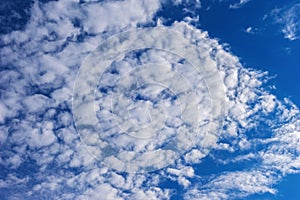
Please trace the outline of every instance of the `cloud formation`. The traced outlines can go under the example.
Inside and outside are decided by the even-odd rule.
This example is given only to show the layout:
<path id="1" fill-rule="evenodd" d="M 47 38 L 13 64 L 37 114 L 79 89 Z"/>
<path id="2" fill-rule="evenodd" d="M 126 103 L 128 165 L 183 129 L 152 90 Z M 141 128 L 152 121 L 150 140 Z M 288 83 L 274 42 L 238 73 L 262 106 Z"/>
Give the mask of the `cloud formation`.
<path id="1" fill-rule="evenodd" d="M 74 82 L 83 60 L 103 41 L 113 41 L 107 49 L 110 53 L 117 52 L 113 45 L 122 43 L 122 40 L 105 40 L 111 35 L 123 31 L 123 44 L 139 46 L 137 35 L 144 38 L 147 34 L 128 35 L 128 30 L 133 30 L 142 24 L 152 23 L 153 16 L 160 8 L 160 2 L 156 1 L 147 2 L 130 0 L 110 2 L 82 1 L 52 1 L 44 4 L 35 2 L 31 11 L 31 17 L 24 30 L 14 31 L 1 36 L 1 58 L 0 149 L 1 153 L 0 166 L 0 194 L 2 199 L 43 199 L 47 198 L 68 199 L 169 199 L 176 194 L 185 199 L 227 199 L 238 198 L 257 193 L 276 193 L 275 184 L 286 174 L 299 172 L 300 165 L 299 122 L 299 108 L 287 99 L 281 100 L 266 90 L 268 73 L 242 67 L 237 57 L 229 52 L 206 32 L 199 30 L 185 22 L 177 22 L 168 27 L 176 32 L 189 43 L 184 43 L 176 37 L 158 38 L 159 34 L 153 35 L 156 40 L 141 40 L 149 45 L 154 44 L 170 50 L 181 47 L 181 56 L 156 50 L 125 52 L 103 73 L 104 77 L 99 79 L 100 86 L 95 94 L 96 109 L 102 128 L 110 136 L 114 131 L 110 126 L 110 115 L 105 96 L 116 95 L 124 102 L 128 102 L 127 96 L 119 96 L 119 88 L 106 90 L 116 75 L 122 75 L 118 86 L 133 86 L 133 79 L 141 80 L 162 78 L 156 70 L 140 69 L 139 74 L 127 69 L 136 69 L 139 64 L 156 63 L 166 76 L 168 84 L 178 88 L 177 82 L 170 82 L 172 76 L 179 76 L 180 72 L 190 80 L 197 82 L 197 77 L 187 61 L 178 57 L 188 58 L 190 62 L 195 56 L 200 63 L 196 63 L 207 81 L 215 80 L 207 84 L 216 91 L 224 91 L 225 106 L 224 129 L 219 133 L 215 132 L 209 136 L 217 135 L 218 137 L 206 137 L 205 143 L 196 143 L 202 138 L 176 137 L 185 144 L 195 138 L 196 144 L 188 149 L 167 167 L 147 174 L 122 172 L 125 168 L 111 167 L 103 164 L 88 152 L 94 149 L 97 153 L 99 146 L 106 145 L 93 137 L 88 137 L 90 144 L 88 148 L 78 137 L 72 114 L 72 99 Z M 129 96 L 146 100 L 141 102 L 154 107 L 151 101 L 157 100 L 156 95 L 161 93 L 160 87 L 141 88 Z M 148 119 L 140 115 L 132 100 L 127 104 L 117 105 L 116 108 L 128 107 L 131 118 L 138 119 L 140 124 L 148 123 Z M 170 103 L 173 92 L 166 90 L 155 106 L 173 109 Z M 131 147 L 142 152 L 146 148 L 151 149 L 159 145 L 160 140 L 153 142 L 137 143 Z M 172 130 L 180 126 L 180 122 L 173 119 L 164 121 Z M 149 163 L 159 165 L 161 157 L 149 156 Z M 223 90 L 218 90 L 220 84 L 214 85 L 216 79 L 209 79 L 216 71 Z M 208 173 L 206 163 L 210 159 L 216 171 Z M 91 90 L 84 91 L 86 85 L 82 85 L 83 90 L 76 90 L 78 95 L 90 94 Z M 129 129 L 138 122 L 125 124 L 121 117 L 122 128 Z M 205 97 L 207 90 L 199 84 L 198 92 Z M 87 71 L 83 78 L 98 77 L 93 73 Z M 177 187 L 165 187 L 164 182 L 171 182 Z M 162 116 L 153 109 L 151 112 L 161 120 Z M 205 108 L 208 104 L 200 104 L 201 111 L 205 113 Z M 182 95 L 183 103 L 188 103 L 186 96 Z M 131 159 L 129 152 L 121 157 Z M 96 84 L 97 82 L 80 82 L 84 84 Z M 122 139 L 125 149 L 128 140 Z M 202 151 L 209 146 L 210 153 Z M 77 102 L 85 102 L 83 98 L 79 98 Z M 188 117 L 193 113 L 188 109 Z M 235 166 L 233 171 L 227 166 Z M 100 52 L 105 49 L 99 49 L 93 52 Z M 113 152 L 111 148 L 104 153 Z M 162 25 L 162 30 L 169 30 Z M 137 44 L 132 44 L 134 38 Z"/>
<path id="2" fill-rule="evenodd" d="M 224 98 L 223 84 L 220 80 L 217 69 L 210 57 L 204 54 L 199 54 L 195 46 L 184 37 L 177 33 L 177 28 L 181 32 L 189 27 L 179 26 L 173 30 L 160 27 L 127 32 L 108 39 L 91 54 L 82 65 L 74 88 L 73 111 L 77 129 L 82 139 L 93 154 L 103 162 L 107 163 L 114 168 L 123 171 L 139 171 L 140 167 L 156 170 L 172 162 L 195 144 L 199 147 L 204 155 L 209 151 L 210 146 L 216 142 L 223 118 Z M 93 116 L 93 104 L 94 92 L 99 77 L 99 93 L 96 111 L 98 116 Z M 138 51 L 120 58 L 123 52 Z M 138 49 L 150 49 L 154 49 L 141 52 Z M 102 146 L 102 149 L 95 149 L 95 146 Z M 97 136 L 103 134 L 106 139 Z M 130 63 L 126 60 L 130 59 Z"/>
<path id="3" fill-rule="evenodd" d="M 273 17 L 274 17 L 276 23 L 280 24 L 282 27 L 281 31 L 286 39 L 293 40 L 299 39 L 300 29 L 300 22 L 299 18 L 300 14 L 300 4 L 294 4 L 294 5 L 280 9 L 274 9 L 272 12 Z"/>
<path id="4" fill-rule="evenodd" d="M 238 0 L 240 1 L 232 4 L 230 4 L 229 8 L 233 9 L 237 9 L 242 7 L 246 4 L 250 2 L 252 0 Z"/>

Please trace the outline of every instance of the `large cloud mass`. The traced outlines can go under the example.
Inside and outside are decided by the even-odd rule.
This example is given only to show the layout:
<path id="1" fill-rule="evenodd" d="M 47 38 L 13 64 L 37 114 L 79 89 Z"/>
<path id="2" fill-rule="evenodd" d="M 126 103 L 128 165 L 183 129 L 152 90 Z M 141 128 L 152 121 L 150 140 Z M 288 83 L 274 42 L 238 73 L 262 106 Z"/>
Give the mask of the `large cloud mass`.
<path id="1" fill-rule="evenodd" d="M 152 19 L 161 6 L 160 2 L 131 0 L 109 2 L 83 1 L 53 1 L 43 4 L 35 2 L 31 10 L 31 17 L 24 30 L 14 31 L 1 36 L 1 60 L 0 143 L 1 156 L 0 163 L 0 199 L 169 199 L 176 195 L 186 199 L 220 199 L 237 198 L 258 193 L 276 193 L 275 183 L 286 174 L 299 172 L 300 164 L 300 155 L 299 110 L 289 99 L 280 100 L 271 94 L 267 86 L 268 73 L 243 67 L 238 59 L 205 32 L 197 29 L 185 22 L 177 22 L 168 27 L 189 43 L 180 43 L 176 37 L 160 38 L 156 35 L 153 41 L 155 49 L 149 49 L 142 52 L 125 52 L 121 57 L 115 58 L 106 71 L 101 71 L 102 77 L 98 82 L 79 82 L 99 88 L 95 94 L 95 111 L 103 132 L 107 133 L 107 138 L 111 138 L 115 132 L 109 121 L 112 116 L 105 98 L 110 95 L 114 96 L 119 100 L 115 103 L 114 112 L 123 116 L 121 111 L 126 108 L 129 112 L 129 117 L 139 121 L 128 124 L 122 117 L 115 119 L 124 130 L 135 130 L 137 124 L 141 125 L 149 120 L 144 116 L 140 116 L 137 103 L 144 104 L 157 119 L 163 117 L 155 109 L 166 108 L 167 118 L 156 121 L 166 132 L 156 141 L 129 141 L 123 138 L 116 138 L 117 144 L 127 149 L 119 158 L 132 161 L 132 153 L 141 153 L 158 148 L 172 150 L 171 146 L 160 143 L 163 139 L 176 138 L 172 144 L 180 149 L 180 143 L 185 144 L 193 140 L 195 144 L 184 149 L 167 167 L 159 166 L 163 158 L 161 156 L 145 155 L 135 161 L 140 166 L 156 165 L 156 171 L 149 173 L 130 173 L 125 167 L 109 166 L 116 163 L 115 157 L 111 157 L 104 164 L 92 156 L 101 147 L 100 155 L 111 155 L 114 151 L 113 147 L 107 148 L 105 142 L 93 137 L 88 137 L 89 146 L 80 139 L 80 131 L 88 128 L 88 122 L 75 130 L 76 117 L 87 114 L 86 119 L 90 117 L 88 110 L 75 110 L 75 124 L 72 115 L 72 102 L 73 88 L 78 72 L 82 72 L 84 65 L 80 68 L 83 61 L 97 46 L 111 35 L 140 27 L 147 24 L 156 24 Z M 189 118 L 195 114 L 188 106 L 200 106 L 202 114 L 206 117 L 204 106 L 218 98 L 221 92 L 224 101 L 217 101 L 220 105 L 207 106 L 208 109 L 215 109 L 222 105 L 223 126 L 223 130 L 210 134 L 202 141 L 181 127 L 193 127 L 194 121 Z M 147 80 L 164 81 L 171 90 L 162 91 L 161 86 L 143 88 L 134 86 L 136 79 Z M 195 99 L 186 97 L 184 93 L 189 91 L 189 84 L 173 82 L 174 77 L 179 80 L 180 73 L 193 83 L 207 81 L 207 88 L 192 83 Z M 174 96 L 178 97 L 187 112 L 179 113 L 179 117 L 186 116 L 182 119 L 178 119 L 171 101 Z M 75 84 L 74 98 L 76 106 L 88 100 L 83 98 L 84 92 L 89 93 L 85 88 L 78 89 Z M 135 87 L 134 99 L 139 94 L 138 101 L 133 101 L 119 92 L 124 87 Z M 188 48 L 194 48 L 191 54 L 183 49 L 178 56 L 171 49 L 177 45 Z M 199 76 L 190 65 L 193 61 L 193 52 L 197 52 L 197 66 L 201 70 Z M 118 74 L 118 87 L 107 89 Z M 97 76 L 99 72 L 92 71 L 81 78 Z M 131 42 L 135 37 L 120 38 L 120 42 Z M 210 73 L 214 73 L 218 72 L 218 79 L 211 79 Z M 160 73 L 146 64 L 155 64 Z M 216 169 L 211 171 L 207 169 L 207 162 Z M 172 182 L 176 187 L 166 186 L 165 182 Z M 147 133 L 154 134 L 151 125 Z M 146 66 L 137 71 L 137 65 Z M 164 30 L 168 30 L 165 26 L 158 24 Z M 211 153 L 204 151 L 207 146 Z M 149 29 L 145 29 L 143 39 Z M 205 118 L 200 117 L 200 121 L 205 122 Z M 212 88 L 210 96 L 207 89 Z M 177 4 L 186 3 L 178 0 Z"/>

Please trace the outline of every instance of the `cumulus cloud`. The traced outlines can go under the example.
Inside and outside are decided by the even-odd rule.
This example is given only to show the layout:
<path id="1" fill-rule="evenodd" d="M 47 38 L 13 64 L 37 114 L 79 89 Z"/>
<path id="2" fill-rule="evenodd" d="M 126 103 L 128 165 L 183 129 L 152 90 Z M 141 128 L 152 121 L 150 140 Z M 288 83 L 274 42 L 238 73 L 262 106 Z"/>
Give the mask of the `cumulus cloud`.
<path id="1" fill-rule="evenodd" d="M 224 98 L 224 87 L 217 73 L 217 69 L 213 62 L 207 55 L 198 53 L 186 38 L 179 35 L 175 30 L 183 31 L 181 29 L 190 30 L 179 23 L 173 30 L 161 27 L 128 32 L 109 39 L 100 47 L 90 55 L 80 70 L 74 90 L 73 108 L 76 125 L 82 139 L 87 145 L 95 156 L 102 159 L 110 164 L 118 162 L 118 170 L 134 170 L 143 167 L 155 170 L 173 161 L 175 157 L 188 150 L 194 143 L 202 147 L 202 154 L 206 154 L 208 150 L 216 141 L 220 127 L 220 119 L 222 114 Z M 99 66 L 108 66 L 112 63 L 111 58 L 133 49 L 143 49 L 141 48 L 164 49 L 163 53 L 151 50 L 129 56 L 125 55 L 125 58 L 138 58 L 138 63 L 116 60 L 112 67 L 100 68 Z M 89 116 L 93 111 L 93 101 L 97 79 L 101 76 L 99 81 L 100 93 L 98 97 L 100 108 L 95 109 L 100 114 L 98 122 L 97 116 Z M 101 132 L 106 139 L 99 139 L 96 126 L 100 123 Z M 125 152 L 131 154 L 132 160 L 124 156 Z M 137 107 L 143 108 L 144 112 L 134 109 Z M 95 150 L 94 145 L 103 147 Z M 120 131 L 128 134 L 119 134 L 115 131 Z M 107 47 L 112 48 L 117 49 L 108 51 Z M 109 117 L 109 123 L 104 119 Z M 119 38 L 126 38 L 119 42 Z M 143 138 L 142 142 L 136 138 Z M 102 59 L 98 62 L 100 54 Z M 147 149 L 146 154 L 142 153 Z M 207 67 L 211 64 L 211 69 Z M 157 161 L 153 160 L 156 156 Z"/>
<path id="2" fill-rule="evenodd" d="M 274 186 L 283 175 L 298 172 L 300 167 L 299 130 L 299 108 L 287 99 L 281 101 L 264 89 L 268 77 L 267 73 L 243 67 L 236 56 L 224 50 L 223 46 L 204 32 L 184 22 L 178 22 L 168 27 L 177 33 L 179 37 L 172 37 L 162 25 L 160 32 L 152 32 L 146 29 L 134 34 L 126 31 L 151 21 L 161 4 L 157 1 L 130 1 L 97 2 L 93 1 L 52 1 L 44 4 L 35 2 L 31 11 L 31 17 L 24 30 L 14 31 L 1 36 L 1 58 L 0 149 L 1 153 L 0 166 L 0 192 L 2 200 L 15 198 L 32 199 L 54 198 L 65 199 L 170 199 L 180 187 L 182 199 L 223 199 L 238 198 L 257 193 L 276 193 Z M 165 134 L 156 136 L 159 140 L 131 140 L 118 134 L 118 129 L 112 126 L 115 119 L 112 115 L 128 108 L 129 113 L 123 116 L 128 117 L 130 124 L 122 118 L 117 119 L 122 129 L 135 131 L 136 125 L 146 125 L 152 120 L 163 129 Z M 159 49 L 140 52 L 123 52 L 122 56 L 113 57 L 114 62 L 109 67 L 89 68 L 95 71 L 83 70 L 84 65 L 80 68 L 82 61 L 92 52 L 100 53 L 104 51 L 106 56 L 101 62 L 108 61 L 114 53 L 125 49 L 129 46 L 136 49 L 145 45 Z M 121 96 L 120 88 L 131 87 L 146 80 L 165 82 L 171 90 L 162 90 L 162 87 L 140 87 L 136 92 Z M 74 82 L 80 75 L 83 80 L 74 93 L 78 117 L 82 117 L 81 125 L 76 130 L 72 114 L 72 99 Z M 80 138 L 76 131 L 90 130 L 96 121 L 105 135 L 106 140 L 99 140 L 99 135 L 87 131 L 86 138 Z M 218 172 L 202 176 L 202 171 L 197 168 L 205 165 L 206 159 L 213 159 L 211 166 L 221 167 Z M 188 134 L 194 125 L 199 125 L 198 129 L 209 127 L 213 131 L 205 135 Z M 140 111 L 133 100 L 139 100 L 155 118 L 149 118 L 140 115 Z M 139 171 L 139 166 L 157 170 L 150 173 L 129 173 L 126 167 Z M 193 110 L 200 110 L 200 124 L 195 123 L 190 118 L 196 116 Z M 147 151 L 159 148 L 164 150 L 164 154 L 143 154 Z M 243 164 L 244 168 L 228 171 L 228 165 Z M 174 181 L 178 188 L 163 187 L 163 182 Z M 111 96 L 116 96 L 120 101 L 115 102 L 114 114 L 111 109 Z M 137 71 L 139 65 L 149 64 L 162 70 L 141 68 Z M 107 40 L 108 36 L 123 31 L 124 38 L 117 37 Z M 91 152 L 105 155 L 105 161 L 92 157 Z M 202 116 L 207 116 L 207 109 L 216 114 L 208 121 Z M 154 110 L 163 107 L 169 119 Z M 174 146 L 182 150 L 173 161 Z M 100 63 L 97 56 L 89 62 L 89 65 Z M 101 42 L 110 46 L 94 50 Z M 183 113 L 175 105 L 182 100 Z M 96 111 L 97 115 L 92 120 L 89 111 Z M 220 122 L 224 119 L 224 129 L 219 132 Z M 98 83 L 102 86 L 95 91 L 93 86 Z M 191 85 L 187 84 L 182 77 L 186 77 Z M 158 37 L 164 31 L 165 38 Z M 147 133 L 153 133 L 151 125 Z M 113 141 L 118 146 L 109 146 Z M 127 150 L 119 153 L 120 147 Z M 116 77 L 118 87 L 114 89 Z M 193 146 L 186 145 L 193 140 Z M 176 1 L 178 5 L 186 1 Z M 208 102 L 218 102 L 212 106 Z M 217 117 L 221 110 L 221 120 Z M 162 169 L 166 163 L 171 165 Z M 99 69 L 103 76 L 99 78 Z M 95 102 L 90 105 L 88 100 Z M 138 157 L 137 152 L 143 155 Z"/>

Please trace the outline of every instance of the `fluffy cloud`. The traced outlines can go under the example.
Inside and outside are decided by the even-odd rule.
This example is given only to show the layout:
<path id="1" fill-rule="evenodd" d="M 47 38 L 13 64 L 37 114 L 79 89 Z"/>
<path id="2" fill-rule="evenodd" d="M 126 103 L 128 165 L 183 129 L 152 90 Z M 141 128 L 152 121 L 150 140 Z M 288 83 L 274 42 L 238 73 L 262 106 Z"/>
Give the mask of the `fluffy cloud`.
<path id="1" fill-rule="evenodd" d="M 188 199 L 222 199 L 237 198 L 257 193 L 275 193 L 274 184 L 285 174 L 299 172 L 300 165 L 299 132 L 299 109 L 286 99 L 281 101 L 264 89 L 268 74 L 257 70 L 245 68 L 240 64 L 238 59 L 206 33 L 183 22 L 173 24 L 170 28 L 178 33 L 183 40 L 173 37 L 151 39 L 152 32 L 145 29 L 144 35 L 123 35 L 128 37 L 109 45 L 122 43 L 134 47 L 154 44 L 170 51 L 180 47 L 179 55 L 158 51 L 137 52 L 139 56 L 128 53 L 114 59 L 112 66 L 124 71 L 116 72 L 113 67 L 109 68 L 101 79 L 87 70 L 78 95 L 95 94 L 95 101 L 101 102 L 98 106 L 84 107 L 79 114 L 87 113 L 87 122 L 91 123 L 90 116 L 86 109 L 98 110 L 98 119 L 107 137 L 113 136 L 115 129 L 111 126 L 110 101 L 109 95 L 120 94 L 118 89 L 107 91 L 117 73 L 124 75 L 120 80 L 120 86 L 131 86 L 135 77 L 139 80 L 149 79 L 163 81 L 178 89 L 178 97 L 182 99 L 186 126 L 182 126 L 182 121 L 169 113 L 180 112 L 171 105 L 177 101 L 170 99 L 172 92 L 166 90 L 156 104 L 151 104 L 162 91 L 159 87 L 138 90 L 139 98 L 145 100 L 158 124 L 165 117 L 155 112 L 155 106 L 164 108 L 172 120 L 163 120 L 166 135 L 156 136 L 160 140 L 138 142 L 119 137 L 114 141 L 125 149 L 133 148 L 136 153 L 154 149 L 159 146 L 172 152 L 175 144 L 184 150 L 169 167 L 160 169 L 162 164 L 170 159 L 169 153 L 148 155 L 137 158 L 127 151 L 118 154 L 121 161 L 138 161 L 144 166 L 156 167 L 157 171 L 143 174 L 122 172 L 126 166 L 137 167 L 137 162 L 130 165 L 116 165 L 117 157 L 107 156 L 106 164 L 91 155 L 90 151 L 99 152 L 99 148 L 108 155 L 119 149 L 107 148 L 107 141 L 100 141 L 95 134 L 85 138 L 89 146 L 84 145 L 76 131 L 71 109 L 73 88 L 81 62 L 103 41 L 111 35 L 123 31 L 133 29 L 142 24 L 150 23 L 156 11 L 160 9 L 160 2 L 130 1 L 97 2 L 93 1 L 52 1 L 45 4 L 34 2 L 30 19 L 24 30 L 14 31 L 1 37 L 1 66 L 0 141 L 1 145 L 0 174 L 0 198 L 5 199 L 21 198 L 28 199 L 58 198 L 63 199 L 168 199 L 180 188 L 182 197 Z M 217 114 L 222 109 L 221 121 L 216 114 L 216 122 L 224 121 L 224 130 L 219 131 L 220 123 L 210 124 L 210 129 L 216 131 L 201 137 L 188 134 L 188 128 L 194 125 L 189 117 L 194 116 L 193 109 L 196 104 L 202 115 L 206 116 L 205 110 L 210 109 Z M 187 77 L 191 83 L 203 83 L 197 77 L 187 61 L 199 60 L 196 64 L 210 89 L 212 102 L 222 96 L 224 99 L 211 107 L 206 98 L 207 90 L 199 84 L 196 95 L 189 91 L 186 82 L 173 80 L 183 76 Z M 138 123 L 148 123 L 149 118 L 143 118 L 133 102 L 125 96 L 118 96 L 122 101 L 115 102 L 118 108 L 129 108 L 130 118 L 137 120 L 129 124 L 119 119 L 123 129 L 132 129 Z M 125 73 L 136 66 L 147 63 L 165 65 L 164 71 L 141 70 L 139 74 Z M 105 86 L 108 94 L 100 93 L 87 89 L 85 81 L 92 77 Z M 213 160 L 211 166 L 222 166 L 217 173 L 212 172 L 206 177 L 197 169 L 204 165 L 208 158 Z M 164 187 L 163 182 L 173 181 L 180 186 L 177 188 Z M 246 167 L 228 172 L 228 165 L 244 165 Z M 174 136 L 174 129 L 177 136 L 168 138 L 174 142 L 164 146 L 165 136 Z M 209 123 L 202 119 L 199 129 L 206 127 Z M 160 73 L 166 74 L 165 79 L 161 79 Z M 116 49 L 107 48 L 112 54 Z M 193 140 L 194 146 L 186 145 Z M 177 5 L 185 2 L 176 0 Z M 114 170 L 108 164 L 115 164 Z M 77 102 L 85 102 L 83 97 Z M 180 55 L 188 60 L 179 59 Z M 149 40 L 137 40 L 145 37 Z"/>

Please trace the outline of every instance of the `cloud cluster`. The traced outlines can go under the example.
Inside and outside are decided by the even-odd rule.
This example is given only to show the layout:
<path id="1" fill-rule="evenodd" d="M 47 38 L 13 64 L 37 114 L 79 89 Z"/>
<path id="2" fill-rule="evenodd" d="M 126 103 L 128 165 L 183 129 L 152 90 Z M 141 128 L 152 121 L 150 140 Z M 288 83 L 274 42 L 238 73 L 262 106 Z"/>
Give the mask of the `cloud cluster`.
<path id="1" fill-rule="evenodd" d="M 299 109 L 287 99 L 281 101 L 264 88 L 269 74 L 257 70 L 244 68 L 236 57 L 229 52 L 206 32 L 197 29 L 184 22 L 173 23 L 169 28 L 177 32 L 178 38 L 164 32 L 165 38 L 159 37 L 162 32 L 152 32 L 147 29 L 143 29 L 135 35 L 125 31 L 150 22 L 162 3 L 155 1 L 117 1 L 107 2 L 75 1 L 52 1 L 44 4 L 35 2 L 31 11 L 31 17 L 25 29 L 1 35 L 0 108 L 0 199 L 170 199 L 174 194 L 186 199 L 227 199 L 238 198 L 257 193 L 276 193 L 274 186 L 279 179 L 286 174 L 299 172 L 300 167 L 299 120 Z M 107 164 L 116 164 L 115 157 L 109 157 L 106 164 L 91 156 L 90 151 L 104 153 L 109 156 L 119 150 L 122 141 L 127 155 L 119 155 L 123 159 L 130 159 L 130 148 L 134 149 L 133 153 L 159 148 L 172 149 L 172 145 L 167 146 L 158 143 L 165 140 L 139 142 L 127 147 L 126 138 L 119 138 L 117 150 L 111 146 L 114 132 L 111 122 L 118 121 L 125 130 L 135 130 L 136 126 L 148 124 L 149 118 L 142 115 L 136 106 L 138 102 L 147 107 L 152 116 L 162 119 L 163 115 L 155 111 L 155 106 L 170 109 L 167 116 L 176 118 L 173 108 L 178 113 L 174 96 L 178 96 L 185 108 L 187 119 L 195 114 L 188 107 L 190 102 L 197 102 L 201 112 L 200 117 L 206 116 L 207 108 L 217 111 L 220 107 L 224 107 L 224 131 L 212 133 L 203 138 L 188 134 L 179 135 L 181 130 L 171 138 L 177 146 L 194 140 L 195 144 L 191 146 L 167 167 L 150 173 L 130 173 L 122 171 L 121 165 L 112 166 Z M 97 134 L 88 135 L 83 143 L 79 137 L 72 117 L 72 104 L 73 86 L 79 69 L 83 79 L 73 96 L 78 106 L 93 100 L 93 103 L 78 112 L 82 118 L 80 130 L 90 130 L 93 121 L 89 111 L 96 112 L 94 119 L 106 134 L 106 141 L 100 141 Z M 135 93 L 129 93 L 127 97 L 120 94 L 120 87 L 135 87 L 133 83 L 160 79 L 166 77 L 171 90 L 162 91 L 161 87 L 136 87 Z M 191 82 L 206 81 L 206 87 L 202 84 L 192 84 L 193 90 L 198 92 L 196 100 L 188 99 L 178 88 L 182 87 L 185 92 L 189 92 L 186 82 L 171 81 L 174 75 L 180 77 L 180 71 Z M 82 61 L 92 52 L 105 52 L 106 57 L 102 60 L 97 56 L 87 62 L 91 66 L 106 62 L 108 68 L 91 68 L 96 71 L 82 70 L 85 65 L 80 68 Z M 126 113 L 121 110 L 127 108 L 129 113 L 123 116 L 136 121 L 126 124 L 122 117 L 116 120 L 110 111 L 110 95 L 121 99 L 114 104 L 114 113 Z M 146 44 L 157 49 L 124 53 L 119 57 L 109 56 L 131 45 L 136 48 Z M 181 127 L 182 121 L 173 119 L 163 121 L 162 126 L 172 136 L 176 127 Z M 224 100 L 210 107 L 205 100 L 207 88 L 211 89 L 210 95 L 212 101 L 222 96 Z M 150 155 L 147 159 L 144 155 L 141 160 L 158 166 L 163 159 L 159 156 Z M 205 176 L 201 170 L 210 158 L 216 171 Z M 123 31 L 124 38 L 117 37 L 107 40 L 108 36 Z M 150 64 L 162 71 L 136 67 Z M 200 77 L 196 74 L 188 61 L 195 62 Z M 101 41 L 109 46 L 102 46 L 94 51 Z M 170 182 L 176 186 L 172 188 L 163 185 Z M 215 131 L 220 124 L 210 124 Z M 119 76 L 119 82 L 115 83 L 115 76 Z M 168 53 L 178 49 L 177 54 Z M 94 99 L 90 98 L 89 94 L 95 94 Z M 110 87 L 110 83 L 119 87 Z M 176 95 L 171 94 L 177 88 Z M 159 72 L 167 75 L 162 77 Z M 161 30 L 168 30 L 165 26 Z M 158 48 L 170 51 L 157 50 Z"/>

